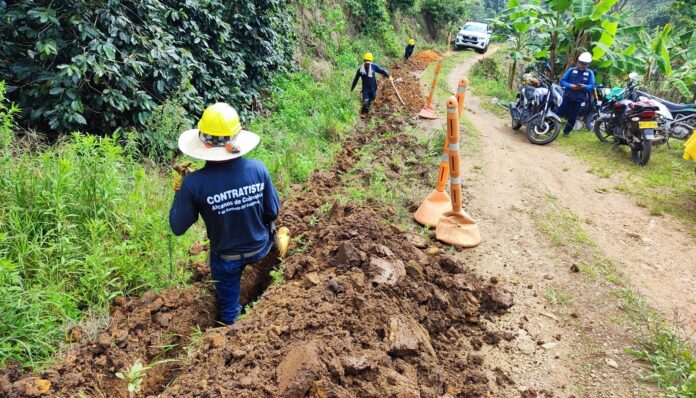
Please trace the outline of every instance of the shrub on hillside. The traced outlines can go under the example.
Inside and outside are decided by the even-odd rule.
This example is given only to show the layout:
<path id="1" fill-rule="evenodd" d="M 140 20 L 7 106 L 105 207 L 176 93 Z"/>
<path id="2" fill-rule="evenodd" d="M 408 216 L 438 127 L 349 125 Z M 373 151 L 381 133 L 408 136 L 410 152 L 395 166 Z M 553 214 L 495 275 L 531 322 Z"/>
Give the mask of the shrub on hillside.
<path id="1" fill-rule="evenodd" d="M 138 293 L 149 288 L 161 288 L 184 282 L 188 274 L 184 268 L 174 265 L 188 259 L 187 249 L 194 239 L 201 239 L 201 233 L 191 233 L 179 239 L 180 243 L 175 246 L 169 228 L 167 215 L 172 196 L 169 180 L 147 170 L 131 157 L 132 146 L 124 148 L 118 144 L 118 137 L 105 138 L 76 134 L 64 138 L 56 146 L 26 145 L 5 132 L 14 132 L 12 114 L 16 108 L 5 103 L 0 81 L 0 133 L 5 137 L 3 150 L 0 154 L 0 298 L 0 370 L 8 360 L 17 360 L 24 364 L 36 364 L 45 360 L 57 350 L 67 325 L 82 320 L 87 313 L 105 314 L 111 299 L 120 294 Z"/>
<path id="2" fill-rule="evenodd" d="M 207 104 L 222 100 L 233 103 L 244 113 L 257 94 L 258 88 L 268 84 L 276 72 L 287 70 L 292 60 L 293 27 L 290 8 L 284 0 L 210 0 L 203 2 L 176 0 L 79 0 L 67 2 L 38 0 L 17 2 L 8 6 L 0 4 L 0 77 L 8 83 L 8 96 L 23 108 L 23 123 L 31 127 L 65 132 L 84 130 L 109 134 L 119 128 L 144 126 L 154 109 L 178 91 L 183 81 L 191 82 L 191 89 L 182 93 L 182 104 L 190 113 L 199 114 Z"/>

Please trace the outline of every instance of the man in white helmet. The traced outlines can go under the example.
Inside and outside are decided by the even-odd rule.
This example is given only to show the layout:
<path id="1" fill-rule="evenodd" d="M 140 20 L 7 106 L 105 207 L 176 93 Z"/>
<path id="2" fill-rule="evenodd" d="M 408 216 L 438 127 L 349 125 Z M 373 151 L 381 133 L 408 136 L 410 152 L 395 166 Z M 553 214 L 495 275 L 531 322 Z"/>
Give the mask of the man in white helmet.
<path id="1" fill-rule="evenodd" d="M 582 103 L 587 99 L 587 95 L 595 88 L 595 79 L 594 72 L 588 68 L 593 59 L 589 52 L 584 52 L 579 57 L 576 67 L 573 67 L 566 71 L 560 82 L 564 90 L 563 102 L 556 113 L 560 116 L 567 118 L 568 122 L 564 129 L 564 136 L 568 136 L 575 125 L 578 114 L 580 112 Z"/>

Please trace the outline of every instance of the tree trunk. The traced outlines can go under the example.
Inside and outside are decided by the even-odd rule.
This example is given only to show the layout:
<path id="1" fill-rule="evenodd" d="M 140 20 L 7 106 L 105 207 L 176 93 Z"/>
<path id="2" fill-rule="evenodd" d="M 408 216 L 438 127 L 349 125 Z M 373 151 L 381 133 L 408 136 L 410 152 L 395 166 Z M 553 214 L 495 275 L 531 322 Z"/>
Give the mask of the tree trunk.
<path id="1" fill-rule="evenodd" d="M 511 90 L 513 88 L 514 76 L 515 78 L 517 62 L 516 60 L 511 63 L 510 68 L 508 80 L 508 86 Z"/>

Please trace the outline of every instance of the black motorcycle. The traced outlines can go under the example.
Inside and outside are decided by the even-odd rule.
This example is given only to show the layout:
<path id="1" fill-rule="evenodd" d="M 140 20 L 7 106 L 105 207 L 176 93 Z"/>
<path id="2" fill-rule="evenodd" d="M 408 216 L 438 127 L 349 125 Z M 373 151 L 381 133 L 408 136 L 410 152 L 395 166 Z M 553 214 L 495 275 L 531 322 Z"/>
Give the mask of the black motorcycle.
<path id="1" fill-rule="evenodd" d="M 524 125 L 527 139 L 533 144 L 544 145 L 554 141 L 560 133 L 561 119 L 555 112 L 561 104 L 563 96 L 562 88 L 540 73 L 536 72 L 532 74 L 525 74 L 522 87 L 516 97 L 516 101 L 511 103 L 507 106 L 503 105 L 510 111 L 513 129 L 518 130 Z"/>
<path id="2" fill-rule="evenodd" d="M 606 109 L 605 102 L 606 104 L 606 99 L 604 96 L 604 89 L 603 85 L 599 84 L 589 93 L 585 101 L 581 105 L 581 109 L 578 115 L 578 118 L 573 130 L 579 130 L 584 125 L 588 131 L 593 131 L 595 122 Z"/>
<path id="3" fill-rule="evenodd" d="M 659 109 L 653 101 L 633 101 L 629 99 L 638 85 L 634 82 L 630 82 L 626 90 L 628 95 L 613 99 L 607 104 L 608 112 L 599 117 L 594 124 L 594 131 L 600 141 L 617 145 L 628 145 L 631 149 L 632 158 L 634 162 L 642 166 L 648 163 L 650 157 L 652 145 L 658 130 L 657 113 Z"/>
<path id="4" fill-rule="evenodd" d="M 696 104 L 676 104 L 642 91 L 636 91 L 638 97 L 655 101 L 657 106 L 660 108 L 658 112 L 659 116 L 659 122 L 664 133 L 670 137 L 685 140 L 689 138 L 696 128 Z"/>

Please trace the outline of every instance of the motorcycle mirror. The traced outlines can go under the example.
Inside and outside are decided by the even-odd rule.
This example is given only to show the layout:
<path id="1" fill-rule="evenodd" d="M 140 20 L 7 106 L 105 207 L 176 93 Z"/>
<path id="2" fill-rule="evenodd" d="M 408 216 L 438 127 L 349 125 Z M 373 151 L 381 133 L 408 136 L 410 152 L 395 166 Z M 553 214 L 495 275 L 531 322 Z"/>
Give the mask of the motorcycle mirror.
<path id="1" fill-rule="evenodd" d="M 639 76 L 638 73 L 634 72 L 630 72 L 632 73 L 629 73 L 628 78 L 631 80 L 638 80 Z"/>

